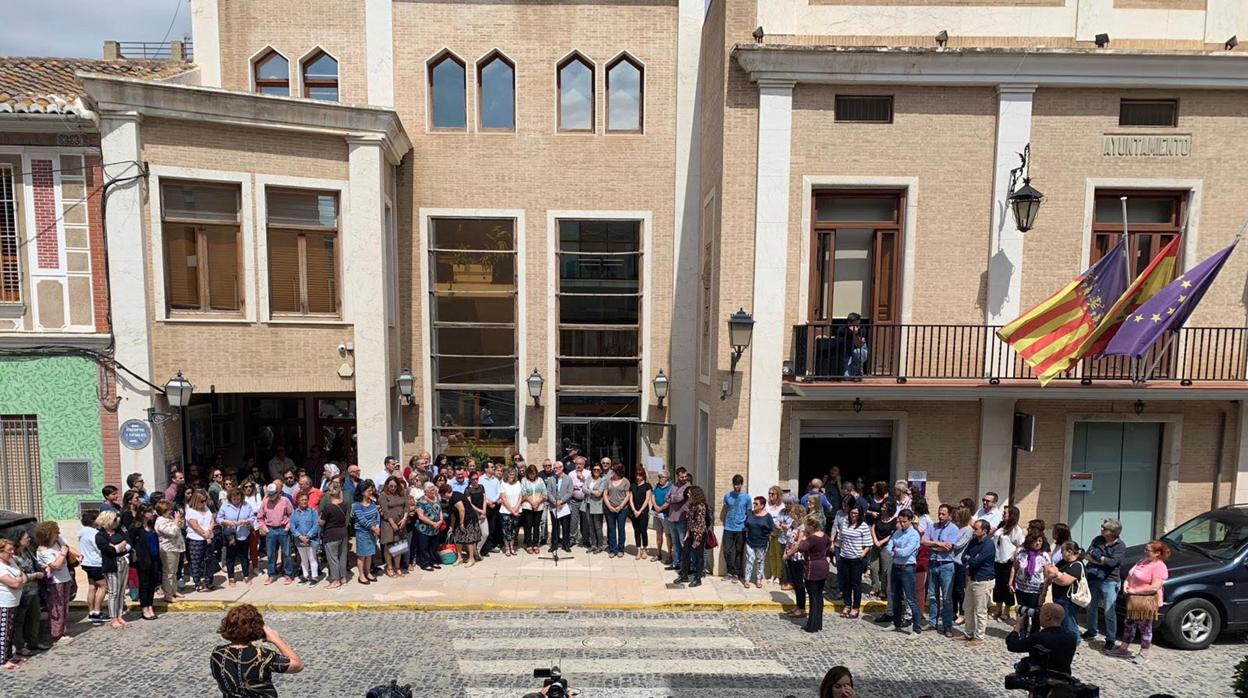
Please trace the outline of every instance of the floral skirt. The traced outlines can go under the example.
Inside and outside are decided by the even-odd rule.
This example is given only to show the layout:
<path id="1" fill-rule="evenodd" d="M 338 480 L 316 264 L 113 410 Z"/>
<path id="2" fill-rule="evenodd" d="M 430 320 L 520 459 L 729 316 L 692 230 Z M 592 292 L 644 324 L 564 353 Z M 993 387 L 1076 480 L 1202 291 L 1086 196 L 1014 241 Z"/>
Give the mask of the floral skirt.
<path id="1" fill-rule="evenodd" d="M 519 517 L 506 513 L 501 513 L 500 517 L 503 535 L 505 541 L 510 543 L 515 541 L 518 525 Z"/>
<path id="2" fill-rule="evenodd" d="M 480 526 L 477 521 L 472 522 L 458 527 L 455 531 L 453 537 L 454 542 L 461 544 L 473 544 L 481 541 L 482 537 Z"/>

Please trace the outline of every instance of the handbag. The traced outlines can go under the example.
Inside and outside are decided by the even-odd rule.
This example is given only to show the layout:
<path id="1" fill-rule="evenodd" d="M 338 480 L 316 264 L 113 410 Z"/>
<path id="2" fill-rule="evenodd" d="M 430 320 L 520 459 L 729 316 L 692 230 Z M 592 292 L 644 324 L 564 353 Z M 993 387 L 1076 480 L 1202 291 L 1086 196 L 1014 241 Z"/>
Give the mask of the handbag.
<path id="1" fill-rule="evenodd" d="M 1158 615 L 1158 611 L 1157 598 L 1155 593 L 1148 594 L 1128 594 L 1127 599 L 1127 618 L 1130 620 L 1155 620 Z"/>
<path id="2" fill-rule="evenodd" d="M 708 528 L 706 536 L 705 545 L 705 549 L 713 549 L 719 546 L 719 542 L 713 529 Z"/>
<path id="3" fill-rule="evenodd" d="M 402 555 L 408 552 L 409 548 L 409 544 L 407 540 L 402 540 L 388 546 L 387 550 L 391 555 L 396 556 Z"/>
<path id="4" fill-rule="evenodd" d="M 1085 573 L 1079 576 L 1075 581 L 1068 593 L 1069 600 L 1077 606 L 1081 608 L 1087 608 L 1091 601 L 1091 597 L 1090 586 L 1086 578 L 1086 565 L 1085 567 Z"/>

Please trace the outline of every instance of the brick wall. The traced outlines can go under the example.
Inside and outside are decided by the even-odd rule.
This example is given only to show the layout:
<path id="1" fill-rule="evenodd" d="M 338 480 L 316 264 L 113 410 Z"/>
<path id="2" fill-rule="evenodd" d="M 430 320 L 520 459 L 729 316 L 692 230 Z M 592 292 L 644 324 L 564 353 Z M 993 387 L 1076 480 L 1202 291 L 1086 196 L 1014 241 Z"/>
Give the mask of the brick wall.
<path id="1" fill-rule="evenodd" d="M 124 488 L 124 484 L 120 461 L 119 424 L 117 412 L 113 404 L 116 400 L 116 372 L 110 368 L 99 366 L 99 384 L 101 388 L 101 397 L 99 410 L 103 451 L 103 459 L 104 485 L 109 484 Z"/>
<path id="2" fill-rule="evenodd" d="M 54 167 L 53 160 L 31 159 L 31 179 L 34 190 L 34 201 L 36 228 L 36 264 L 41 269 L 59 269 L 59 241 L 57 231 L 57 223 L 58 219 L 53 171 Z"/>
<path id="3" fill-rule="evenodd" d="M 103 199 L 102 183 L 103 183 L 102 163 L 100 155 L 87 155 L 85 159 L 85 168 L 86 189 L 89 193 L 87 221 L 88 219 L 91 263 L 93 312 L 96 332 L 105 333 L 110 331 L 109 316 L 109 283 L 106 265 L 107 261 L 106 241 L 104 232 L 102 203 Z"/>

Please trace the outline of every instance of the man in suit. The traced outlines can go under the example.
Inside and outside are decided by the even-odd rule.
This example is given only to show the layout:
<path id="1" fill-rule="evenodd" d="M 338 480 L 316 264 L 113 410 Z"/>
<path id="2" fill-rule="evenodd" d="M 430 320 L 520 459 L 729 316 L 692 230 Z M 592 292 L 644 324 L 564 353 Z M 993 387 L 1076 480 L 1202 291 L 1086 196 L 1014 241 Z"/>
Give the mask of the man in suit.
<path id="1" fill-rule="evenodd" d="M 571 506 L 573 498 L 573 483 L 571 477 L 564 473 L 563 461 L 554 461 L 552 474 L 545 479 L 550 515 L 550 553 L 561 547 L 565 552 L 571 552 L 571 523 L 572 517 Z"/>

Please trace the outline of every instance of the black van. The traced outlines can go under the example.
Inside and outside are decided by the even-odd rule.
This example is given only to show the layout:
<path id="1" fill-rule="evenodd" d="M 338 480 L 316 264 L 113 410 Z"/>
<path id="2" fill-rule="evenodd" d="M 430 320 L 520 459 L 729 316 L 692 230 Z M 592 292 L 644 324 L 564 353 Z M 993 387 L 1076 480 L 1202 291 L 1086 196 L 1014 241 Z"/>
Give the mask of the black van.
<path id="1" fill-rule="evenodd" d="M 1193 650 L 1206 648 L 1224 631 L 1248 630 L 1248 505 L 1233 505 L 1204 513 L 1182 524 L 1161 538 L 1172 550 L 1167 565 L 1169 576 L 1164 588 L 1164 603 L 1160 610 L 1159 626 L 1163 637 L 1179 649 Z M 1123 576 L 1144 554 L 1144 545 L 1127 548 L 1122 567 Z M 1125 595 L 1118 596 L 1119 617 L 1125 617 Z"/>

